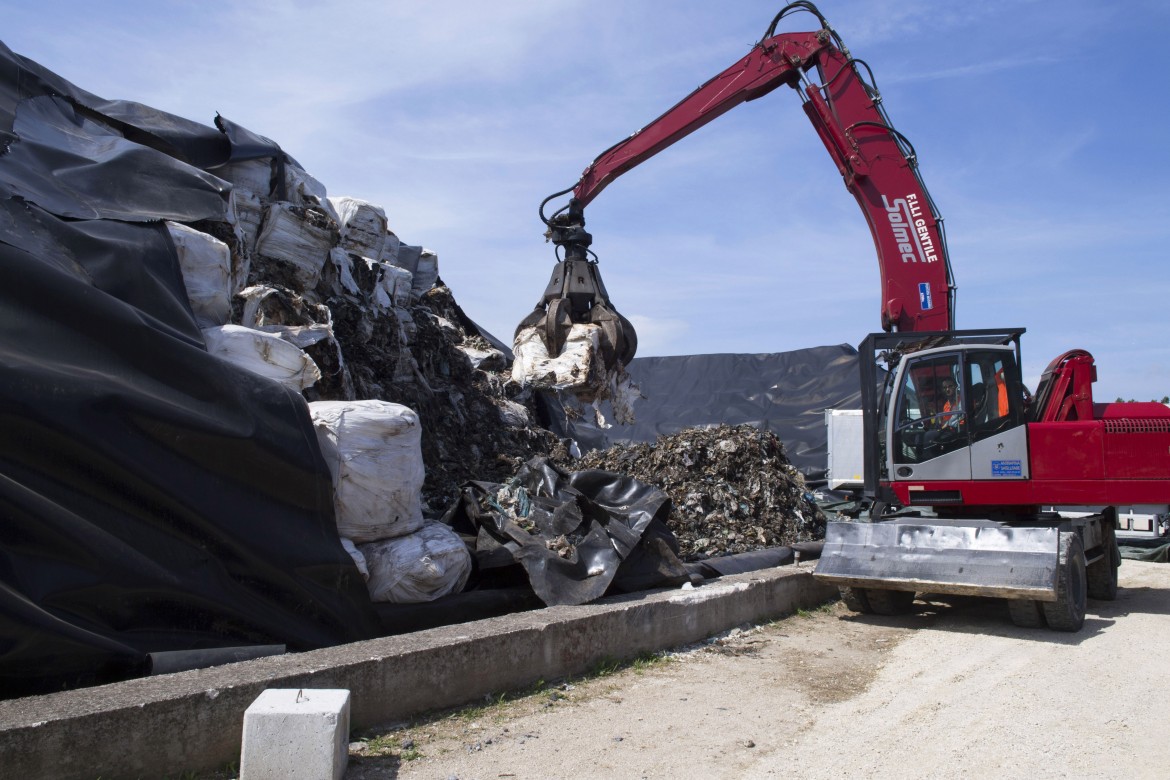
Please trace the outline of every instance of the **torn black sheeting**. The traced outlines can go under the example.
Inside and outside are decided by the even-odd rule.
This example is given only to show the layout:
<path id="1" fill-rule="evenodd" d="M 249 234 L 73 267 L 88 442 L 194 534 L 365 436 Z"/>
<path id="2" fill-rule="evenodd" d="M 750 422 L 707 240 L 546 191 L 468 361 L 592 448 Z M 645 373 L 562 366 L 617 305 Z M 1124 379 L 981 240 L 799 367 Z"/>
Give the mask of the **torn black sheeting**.
<path id="1" fill-rule="evenodd" d="M 0 300 L 0 607 L 0 699 L 145 674 L 148 653 L 278 643 L 299 651 L 368 638 L 383 632 L 364 585 L 337 535 L 330 478 L 303 397 L 208 354 L 190 308 L 174 246 L 159 218 L 197 221 L 226 214 L 227 185 L 186 161 L 209 165 L 232 156 L 226 135 L 135 104 L 102 101 L 0 46 Z"/>
<path id="2" fill-rule="evenodd" d="M 678 557 L 678 545 L 664 522 L 670 511 L 670 499 L 663 491 L 624 475 L 593 470 L 568 473 L 539 456 L 523 466 L 514 478 L 503 484 L 472 482 L 466 485 L 459 501 L 443 519 L 459 533 L 474 540 L 475 557 L 480 576 L 506 576 L 506 569 L 519 563 L 538 597 L 547 605 L 574 605 L 590 602 L 606 594 L 680 585 L 691 579 Z"/>

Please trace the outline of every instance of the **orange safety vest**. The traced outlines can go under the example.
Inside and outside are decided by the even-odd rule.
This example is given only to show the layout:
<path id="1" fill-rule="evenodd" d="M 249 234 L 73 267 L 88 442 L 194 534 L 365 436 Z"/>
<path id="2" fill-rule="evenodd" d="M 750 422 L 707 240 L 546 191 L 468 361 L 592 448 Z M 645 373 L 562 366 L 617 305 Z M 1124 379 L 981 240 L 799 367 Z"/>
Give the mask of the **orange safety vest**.
<path id="1" fill-rule="evenodd" d="M 1008 415 L 1010 410 L 1008 395 L 1008 390 L 1004 374 L 1004 370 L 1001 369 L 996 372 L 995 376 L 997 383 L 997 407 L 998 417 L 1003 417 Z"/>
<path id="2" fill-rule="evenodd" d="M 941 424 L 946 425 L 954 418 L 960 415 L 959 403 L 952 404 L 949 400 L 943 403 L 942 412 L 940 416 Z M 961 425 L 963 421 L 960 419 L 957 424 Z"/>

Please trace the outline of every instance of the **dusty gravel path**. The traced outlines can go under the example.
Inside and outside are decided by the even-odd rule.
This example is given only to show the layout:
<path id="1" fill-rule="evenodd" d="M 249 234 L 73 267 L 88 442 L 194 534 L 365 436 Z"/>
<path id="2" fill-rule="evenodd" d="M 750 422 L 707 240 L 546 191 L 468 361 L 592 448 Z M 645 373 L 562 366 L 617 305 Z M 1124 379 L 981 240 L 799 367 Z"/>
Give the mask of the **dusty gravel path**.
<path id="1" fill-rule="evenodd" d="M 1165 724 L 1170 721 L 1170 676 L 1164 660 L 1170 637 L 1170 566 L 1126 560 L 1121 568 L 1121 592 L 1114 603 L 1091 601 L 1084 630 L 1074 635 L 1019 629 L 1009 622 L 1002 602 L 969 599 L 919 606 L 917 613 L 901 618 L 856 617 L 838 604 L 677 653 L 664 661 L 541 692 L 502 704 L 388 733 L 382 743 L 398 745 L 388 756 L 354 749 L 346 779 L 385 778 L 479 778 L 935 778 L 1166 777 Z"/>

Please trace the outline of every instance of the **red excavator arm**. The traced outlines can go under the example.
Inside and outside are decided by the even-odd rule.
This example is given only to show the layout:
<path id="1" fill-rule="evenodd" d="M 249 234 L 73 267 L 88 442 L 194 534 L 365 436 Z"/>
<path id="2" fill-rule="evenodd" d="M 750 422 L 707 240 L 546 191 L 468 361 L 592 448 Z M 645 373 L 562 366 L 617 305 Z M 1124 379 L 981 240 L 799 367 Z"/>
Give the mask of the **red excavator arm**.
<path id="1" fill-rule="evenodd" d="M 878 252 L 882 289 L 880 318 L 883 330 L 914 331 L 952 330 L 954 326 L 954 286 L 941 220 L 918 173 L 916 157 L 908 141 L 890 125 L 875 86 L 861 75 L 865 64 L 854 59 L 812 3 L 800 2 L 787 6 L 777 15 L 762 40 L 743 58 L 693 92 L 654 121 L 596 158 L 573 188 L 551 195 L 541 206 L 541 216 L 549 227 L 549 239 L 566 250 L 540 303 L 518 329 L 542 325 L 550 355 L 559 353 L 569 322 L 597 322 L 604 325 L 603 349 L 624 364 L 634 355 L 632 327 L 611 307 L 594 263 L 588 259 L 591 237 L 584 229 L 584 208 L 614 179 L 745 101 L 757 99 L 784 84 L 793 87 L 801 95 L 806 113 L 866 217 Z M 779 20 L 798 9 L 815 14 L 823 26 L 815 32 L 774 33 Z M 548 201 L 571 192 L 572 200 L 549 219 L 543 215 Z M 815 69 L 818 82 L 810 83 L 806 74 Z"/>

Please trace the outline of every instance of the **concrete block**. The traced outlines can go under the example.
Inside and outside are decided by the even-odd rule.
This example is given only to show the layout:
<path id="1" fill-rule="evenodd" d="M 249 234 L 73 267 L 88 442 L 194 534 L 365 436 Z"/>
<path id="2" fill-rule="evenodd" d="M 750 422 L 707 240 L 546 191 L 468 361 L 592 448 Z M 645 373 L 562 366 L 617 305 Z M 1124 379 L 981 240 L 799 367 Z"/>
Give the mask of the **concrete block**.
<path id="1" fill-rule="evenodd" d="M 341 780 L 347 764 L 350 711 L 350 691 L 335 689 L 267 689 L 247 709 L 244 715 L 240 770 L 240 780 Z"/>

